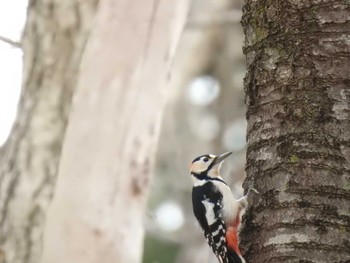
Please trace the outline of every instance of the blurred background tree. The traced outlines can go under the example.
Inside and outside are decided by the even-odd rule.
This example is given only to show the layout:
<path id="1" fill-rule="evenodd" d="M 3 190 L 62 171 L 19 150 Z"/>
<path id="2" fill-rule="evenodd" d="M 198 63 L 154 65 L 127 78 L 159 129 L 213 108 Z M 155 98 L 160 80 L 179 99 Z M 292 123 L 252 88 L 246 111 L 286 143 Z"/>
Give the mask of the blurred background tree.
<path id="1" fill-rule="evenodd" d="M 0 171 L 0 206 L 1 210 L 0 219 L 0 262 L 38 262 L 41 252 L 42 230 L 46 216 L 46 211 L 53 194 L 65 129 L 71 104 L 77 81 L 80 62 L 85 45 L 91 29 L 97 3 L 95 0 L 82 1 L 28 1 L 27 19 L 22 39 L 20 45 L 23 51 L 23 74 L 22 87 L 18 109 L 18 114 L 7 142 L 1 148 Z"/>
<path id="2" fill-rule="evenodd" d="M 23 85 L 17 118 L 10 137 L 1 150 L 1 171 L 0 262 L 39 262 L 42 252 L 42 233 L 45 224 L 49 234 L 45 235 L 43 261 L 78 262 L 139 262 L 142 254 L 143 228 L 143 212 L 153 165 L 155 148 L 159 132 L 159 124 L 165 103 L 165 85 L 174 50 L 187 13 L 186 1 L 169 2 L 165 1 L 144 1 L 142 5 L 134 1 L 92 1 L 29 1 L 27 21 L 23 38 L 20 45 L 23 49 L 24 57 Z M 69 118 L 70 132 L 64 132 Z M 60 173 L 60 184 L 56 184 L 58 169 Z M 51 208 L 48 218 L 46 214 L 49 204 Z M 84 49 L 88 38 L 90 46 Z M 61 155 L 63 143 L 66 150 Z"/>

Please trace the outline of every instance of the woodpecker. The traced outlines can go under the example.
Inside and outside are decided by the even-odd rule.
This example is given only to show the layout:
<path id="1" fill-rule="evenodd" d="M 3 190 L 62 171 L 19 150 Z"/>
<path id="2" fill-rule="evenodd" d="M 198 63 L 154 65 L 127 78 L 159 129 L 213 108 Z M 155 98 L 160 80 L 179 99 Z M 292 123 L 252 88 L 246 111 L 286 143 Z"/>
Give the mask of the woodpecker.
<path id="1" fill-rule="evenodd" d="M 194 159 L 190 167 L 190 170 L 193 181 L 192 197 L 193 211 L 198 222 L 209 245 L 220 263 L 244 263 L 245 261 L 240 252 L 239 245 L 238 231 L 240 226 L 241 216 L 248 204 L 247 199 L 247 195 L 237 200 L 234 197 L 229 187 L 220 175 L 221 166 L 225 158 L 232 154 L 232 152 L 228 152 L 217 156 L 212 154 L 202 155 Z"/>

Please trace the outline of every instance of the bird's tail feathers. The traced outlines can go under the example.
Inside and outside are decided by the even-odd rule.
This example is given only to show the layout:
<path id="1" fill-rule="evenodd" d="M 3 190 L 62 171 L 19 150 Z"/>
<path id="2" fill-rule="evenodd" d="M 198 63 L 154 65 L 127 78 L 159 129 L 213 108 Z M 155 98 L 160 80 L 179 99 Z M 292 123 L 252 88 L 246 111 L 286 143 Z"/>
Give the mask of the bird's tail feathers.
<path id="1" fill-rule="evenodd" d="M 226 262 L 231 263 L 244 263 L 246 262 L 243 257 L 239 254 L 238 254 L 233 250 L 229 248 L 228 251 L 228 261 Z"/>

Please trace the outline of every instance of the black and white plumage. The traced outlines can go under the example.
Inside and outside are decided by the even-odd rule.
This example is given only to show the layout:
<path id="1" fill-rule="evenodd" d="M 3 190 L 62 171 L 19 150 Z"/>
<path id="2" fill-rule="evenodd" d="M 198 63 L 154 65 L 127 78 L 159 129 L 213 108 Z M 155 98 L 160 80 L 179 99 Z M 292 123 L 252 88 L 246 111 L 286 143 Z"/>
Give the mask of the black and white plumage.
<path id="1" fill-rule="evenodd" d="M 192 196 L 193 210 L 196 217 L 203 231 L 203 233 L 209 245 L 212 249 L 215 255 L 220 255 L 222 259 L 227 253 L 225 235 L 226 237 L 226 228 L 224 220 L 223 221 L 221 212 L 222 206 L 222 195 L 217 191 L 215 191 L 215 186 L 210 182 L 200 187 L 194 187 L 193 189 Z"/>
<path id="2" fill-rule="evenodd" d="M 191 173 L 193 181 L 192 200 L 194 214 L 198 222 L 209 245 L 220 263 L 244 263 L 245 261 L 241 255 L 238 243 L 238 230 L 240 223 L 240 218 L 242 210 L 248 204 L 245 197 L 235 200 L 229 187 L 220 176 L 220 167 L 224 159 L 232 153 L 226 153 L 218 156 L 208 154 L 197 157 L 192 163 L 191 168 Z"/>

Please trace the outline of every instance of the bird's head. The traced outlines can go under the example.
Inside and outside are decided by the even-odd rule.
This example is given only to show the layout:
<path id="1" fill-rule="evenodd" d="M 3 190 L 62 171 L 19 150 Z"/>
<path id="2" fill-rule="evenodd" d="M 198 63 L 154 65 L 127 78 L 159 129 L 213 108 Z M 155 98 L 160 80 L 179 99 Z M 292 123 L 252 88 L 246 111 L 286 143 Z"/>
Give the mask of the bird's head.
<path id="1" fill-rule="evenodd" d="M 190 169 L 191 174 L 199 175 L 204 174 L 211 177 L 216 177 L 220 176 L 220 171 L 221 165 L 225 158 L 232 154 L 232 152 L 229 152 L 219 155 L 208 154 L 202 155 L 194 159 L 191 164 Z"/>

